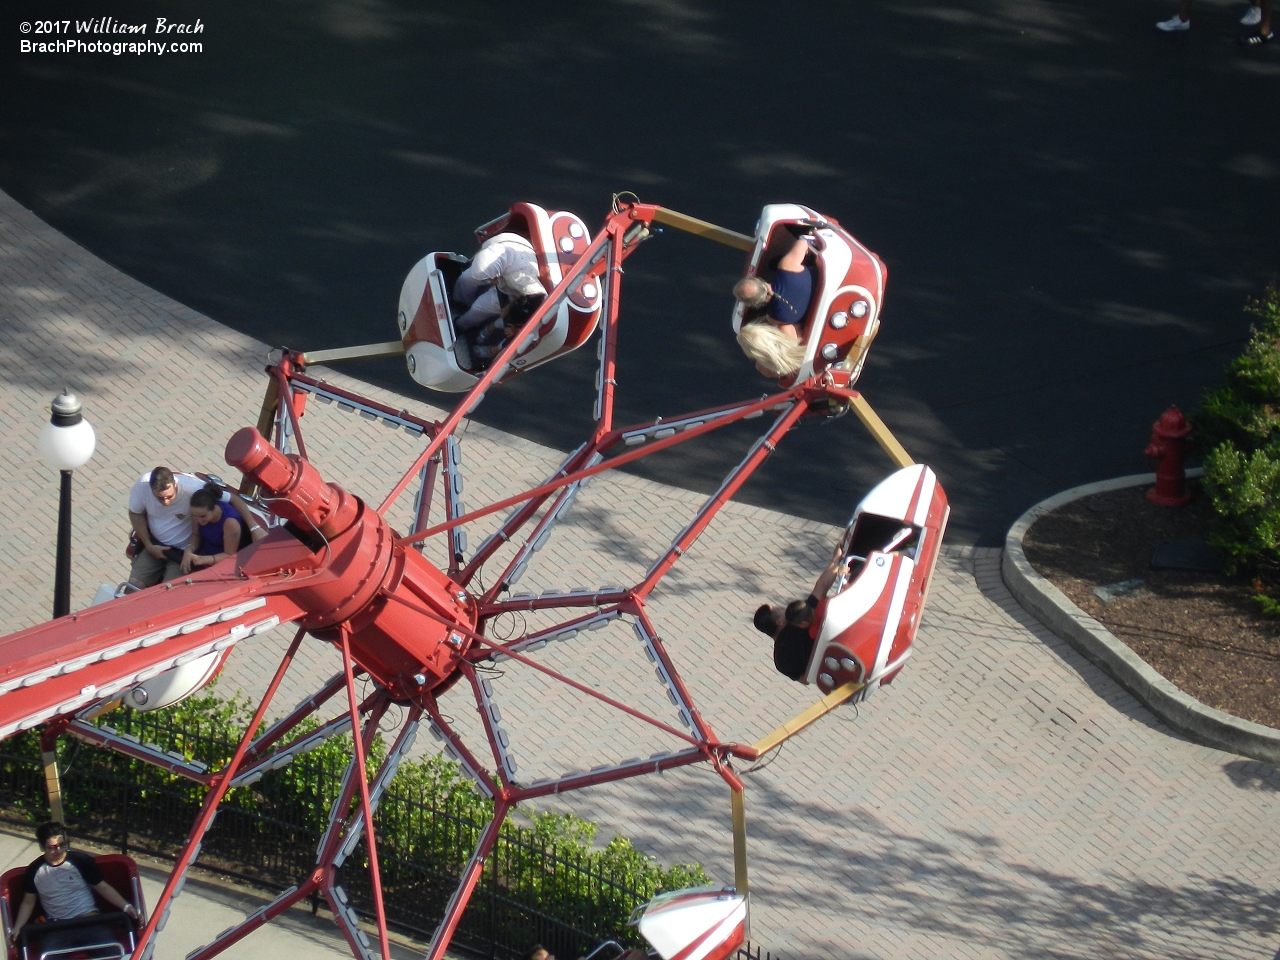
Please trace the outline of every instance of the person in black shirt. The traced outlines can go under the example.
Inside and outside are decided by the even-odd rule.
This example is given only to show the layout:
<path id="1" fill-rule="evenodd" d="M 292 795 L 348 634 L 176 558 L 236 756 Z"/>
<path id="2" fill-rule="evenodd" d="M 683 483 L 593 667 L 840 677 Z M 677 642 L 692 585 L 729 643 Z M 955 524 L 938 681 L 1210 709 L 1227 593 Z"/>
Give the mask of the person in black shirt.
<path id="1" fill-rule="evenodd" d="M 777 670 L 792 680 L 803 681 L 812 653 L 815 640 L 811 634 L 818 606 L 836 579 L 847 566 L 842 559 L 838 544 L 832 559 L 817 580 L 811 593 L 806 599 L 793 601 L 784 608 L 763 604 L 755 611 L 754 622 L 756 628 L 774 639 L 773 659 Z"/>
<path id="2" fill-rule="evenodd" d="M 812 249 L 810 243 L 801 236 L 797 236 L 785 254 L 779 259 L 773 282 L 769 283 L 756 276 L 744 277 L 735 284 L 732 295 L 746 307 L 754 309 L 764 308 L 767 320 L 781 327 L 785 333 L 797 340 L 801 337 L 803 321 L 808 311 L 817 279 L 816 269 L 807 260 Z"/>
<path id="3" fill-rule="evenodd" d="M 742 324 L 737 339 L 745 354 L 756 363 L 758 372 L 771 378 L 781 378 L 795 373 L 804 362 L 805 350 L 803 326 L 818 280 L 816 268 L 808 261 L 812 247 L 803 235 L 795 235 L 792 245 L 779 260 L 771 283 L 755 275 L 742 278 L 734 286 L 733 295 L 748 310 L 764 310 L 765 316 Z M 812 228 L 787 224 L 787 231 L 812 233 Z"/>

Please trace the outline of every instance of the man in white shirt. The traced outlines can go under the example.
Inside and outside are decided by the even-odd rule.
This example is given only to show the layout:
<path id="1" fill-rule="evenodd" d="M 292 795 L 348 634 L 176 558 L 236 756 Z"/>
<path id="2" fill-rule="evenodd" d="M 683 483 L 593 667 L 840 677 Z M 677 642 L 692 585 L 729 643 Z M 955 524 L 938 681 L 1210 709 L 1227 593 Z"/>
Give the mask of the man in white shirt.
<path id="1" fill-rule="evenodd" d="M 455 330 L 468 331 L 482 326 L 500 315 L 504 306 L 503 299 L 519 299 L 529 297 L 546 297 L 547 291 L 540 279 L 536 252 L 528 240 L 515 233 L 499 233 L 483 243 L 468 267 L 459 276 L 453 291 L 453 299 L 468 310 L 455 319 Z"/>
<path id="2" fill-rule="evenodd" d="M 133 560 L 129 583 L 139 590 L 179 576 L 183 550 L 191 538 L 190 500 L 193 493 L 202 488 L 203 483 L 196 477 L 181 473 L 175 474 L 167 467 L 159 466 L 141 477 L 131 488 L 128 511 L 134 534 L 141 546 Z"/>

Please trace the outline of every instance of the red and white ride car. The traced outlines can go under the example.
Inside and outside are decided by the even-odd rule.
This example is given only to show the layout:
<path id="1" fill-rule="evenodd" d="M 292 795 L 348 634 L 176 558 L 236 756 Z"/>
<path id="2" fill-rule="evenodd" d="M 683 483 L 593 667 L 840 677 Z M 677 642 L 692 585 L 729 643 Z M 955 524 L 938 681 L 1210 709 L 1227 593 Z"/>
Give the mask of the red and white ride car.
<path id="1" fill-rule="evenodd" d="M 850 565 L 848 576 L 835 584 L 835 593 L 819 612 L 818 634 L 804 682 L 817 685 L 824 694 L 852 681 L 866 684 L 855 699 L 864 699 L 880 686 L 891 681 L 910 655 L 949 514 L 948 499 L 932 469 L 920 464 L 897 470 L 871 490 L 857 507 L 840 549 Z"/>
<path id="2" fill-rule="evenodd" d="M 838 364 L 851 371 L 850 384 L 858 380 L 867 351 L 877 331 L 888 272 L 883 262 L 834 219 L 805 206 L 790 203 L 765 205 L 755 231 L 755 244 L 745 274 L 771 282 L 776 274 L 777 262 L 791 247 L 796 237 L 787 227 L 797 225 L 813 229 L 811 245 L 816 273 L 813 295 L 801 325 L 800 335 L 805 344 L 805 361 L 797 372 L 778 381 L 788 387 Z M 745 323 L 765 318 L 765 308 L 749 309 L 736 302 L 732 320 L 735 335 Z"/>
<path id="3" fill-rule="evenodd" d="M 466 339 L 455 336 L 451 291 L 459 275 L 470 261 L 455 253 L 434 251 L 414 265 L 401 289 L 398 322 L 410 375 L 419 384 L 442 392 L 464 392 L 476 384 L 483 368 L 472 360 Z M 592 239 L 581 219 L 568 211 L 548 211 L 532 203 L 514 203 L 508 212 L 474 230 L 480 243 L 502 232 L 515 233 L 529 240 L 537 253 L 540 279 L 548 294 L 559 284 L 568 268 L 582 256 Z M 514 361 L 502 380 L 578 348 L 594 333 L 601 314 L 602 297 L 598 279 L 587 276 L 557 309 L 544 317 L 536 337 Z"/>
<path id="4" fill-rule="evenodd" d="M 731 888 L 697 887 L 660 894 L 637 910 L 631 921 L 662 960 L 727 960 L 744 943 L 747 912 L 746 898 Z"/>

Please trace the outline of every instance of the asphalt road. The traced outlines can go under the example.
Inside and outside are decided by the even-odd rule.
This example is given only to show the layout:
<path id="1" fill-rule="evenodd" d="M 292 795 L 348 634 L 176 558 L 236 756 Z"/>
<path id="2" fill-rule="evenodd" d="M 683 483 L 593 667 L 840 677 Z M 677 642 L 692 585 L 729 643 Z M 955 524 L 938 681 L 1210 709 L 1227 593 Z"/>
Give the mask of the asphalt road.
<path id="1" fill-rule="evenodd" d="M 1242 6 L 1198 3 L 1192 32 L 1165 36 L 1152 29 L 1172 2 L 940 0 L 936 3 L 779 4 L 662 0 L 541 4 L 383 0 L 21 2 L 5 4 L 0 106 L 0 186 L 63 231 L 138 279 L 252 336 L 304 349 L 392 339 L 399 286 L 410 265 L 430 249 L 471 250 L 470 230 L 519 198 L 575 211 L 596 225 L 618 189 L 749 233 L 763 203 L 796 199 L 840 218 L 891 270 L 882 328 L 860 387 L 913 454 L 937 468 L 954 502 L 953 539 L 992 544 L 1030 504 L 1067 486 L 1148 468 L 1141 455 L 1153 421 L 1171 401 L 1190 408 L 1246 336 L 1245 298 L 1258 294 L 1280 265 L 1280 128 L 1276 112 L 1280 44 L 1250 52 L 1233 45 Z M 668 231 L 629 260 L 624 290 L 620 412 L 623 423 L 720 403 L 766 390 L 731 340 L 729 291 L 742 254 Z M 789 436 L 742 499 L 837 523 L 890 464 L 851 418 Z M 589 425 L 594 350 L 588 348 L 491 392 L 479 418 L 562 448 L 577 446 Z M 197 40 L 203 52 L 144 55 L 20 53 L 19 41 L 59 39 L 20 32 L 20 23 L 71 19 L 72 40 Z M 741 433 L 643 462 L 649 477 L 710 490 L 751 439 Z M 90 15 L 149 26 L 146 37 L 74 34 Z M 381 361 L 353 371 L 393 387 L 416 390 L 399 362 Z M 154 36 L 156 17 L 204 27 L 191 36 Z"/>

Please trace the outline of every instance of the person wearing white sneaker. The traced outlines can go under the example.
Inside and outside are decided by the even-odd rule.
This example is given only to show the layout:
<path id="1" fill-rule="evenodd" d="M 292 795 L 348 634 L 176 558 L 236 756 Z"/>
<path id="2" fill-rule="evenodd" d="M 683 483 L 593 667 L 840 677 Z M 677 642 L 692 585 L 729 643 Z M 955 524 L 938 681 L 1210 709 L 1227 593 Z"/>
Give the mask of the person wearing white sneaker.
<path id="1" fill-rule="evenodd" d="M 1186 31 L 1190 29 L 1190 16 L 1192 0 L 1179 0 L 1178 13 L 1174 16 L 1156 24 L 1157 29 L 1166 32 Z"/>
<path id="2" fill-rule="evenodd" d="M 1260 0 L 1258 24 L 1257 30 L 1254 34 L 1241 38 L 1240 43 L 1248 49 L 1269 43 L 1274 39 L 1271 24 L 1274 0 Z"/>
<path id="3" fill-rule="evenodd" d="M 1239 22 L 1245 26 L 1258 26 L 1258 32 L 1241 39 L 1240 43 L 1247 47 L 1259 46 L 1270 42 L 1273 38 L 1270 22 L 1274 0 L 1250 0 L 1250 6 Z M 1190 30 L 1190 16 L 1192 0 L 1179 0 L 1178 13 L 1174 16 L 1156 24 L 1157 29 L 1167 33 Z"/>

